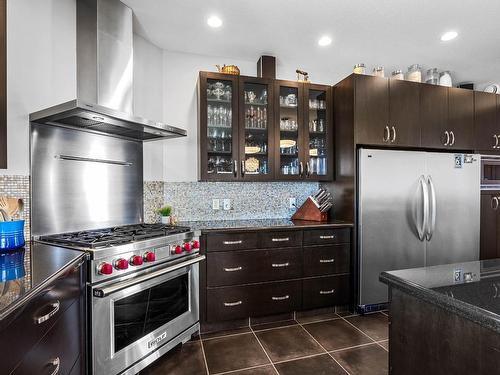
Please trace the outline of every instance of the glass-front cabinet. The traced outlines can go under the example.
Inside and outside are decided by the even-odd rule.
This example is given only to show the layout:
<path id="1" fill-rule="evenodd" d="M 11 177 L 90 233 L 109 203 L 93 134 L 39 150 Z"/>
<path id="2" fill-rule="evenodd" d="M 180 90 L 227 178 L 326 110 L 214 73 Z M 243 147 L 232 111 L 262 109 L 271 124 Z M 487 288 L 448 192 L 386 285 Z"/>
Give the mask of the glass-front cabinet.
<path id="1" fill-rule="evenodd" d="M 333 155 L 332 98 L 331 87 L 293 81 L 289 81 L 206 72 L 200 72 L 198 87 L 199 91 L 199 179 L 205 181 L 331 180 L 333 176 Z"/>
<path id="2" fill-rule="evenodd" d="M 240 138 L 240 172 L 242 180 L 270 180 L 274 178 L 274 157 L 273 153 L 274 147 L 273 107 L 271 98 L 273 98 L 273 89 L 272 80 L 263 78 L 241 77 L 239 82 L 240 92 L 239 96 L 240 104 L 240 134 L 244 134 Z"/>
<path id="3" fill-rule="evenodd" d="M 331 92 L 331 88 L 327 86 L 311 84 L 305 84 L 304 95 L 306 99 L 305 104 L 305 117 L 304 121 L 307 125 L 305 141 L 305 173 L 306 177 L 314 180 L 329 180 L 333 178 L 333 161 L 332 163 L 333 151 L 332 113 L 330 103 L 332 103 Z"/>

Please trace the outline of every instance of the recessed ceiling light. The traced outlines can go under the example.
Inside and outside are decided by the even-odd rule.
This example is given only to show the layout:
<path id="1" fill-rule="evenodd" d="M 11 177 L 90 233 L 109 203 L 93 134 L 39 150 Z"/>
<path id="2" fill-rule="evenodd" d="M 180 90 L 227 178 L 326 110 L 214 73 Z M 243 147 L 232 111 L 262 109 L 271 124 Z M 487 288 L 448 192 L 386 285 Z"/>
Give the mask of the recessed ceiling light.
<path id="1" fill-rule="evenodd" d="M 211 16 L 207 19 L 207 23 L 210 27 L 217 28 L 221 26 L 222 26 L 222 20 L 218 17 L 214 15 L 212 16 Z"/>
<path id="2" fill-rule="evenodd" d="M 327 46 L 331 44 L 332 43 L 332 39 L 328 36 L 322 36 L 318 41 L 318 45 L 321 46 Z"/>
<path id="3" fill-rule="evenodd" d="M 445 33 L 441 36 L 441 41 L 449 41 L 455 39 L 458 35 L 459 34 L 455 31 L 449 31 Z"/>

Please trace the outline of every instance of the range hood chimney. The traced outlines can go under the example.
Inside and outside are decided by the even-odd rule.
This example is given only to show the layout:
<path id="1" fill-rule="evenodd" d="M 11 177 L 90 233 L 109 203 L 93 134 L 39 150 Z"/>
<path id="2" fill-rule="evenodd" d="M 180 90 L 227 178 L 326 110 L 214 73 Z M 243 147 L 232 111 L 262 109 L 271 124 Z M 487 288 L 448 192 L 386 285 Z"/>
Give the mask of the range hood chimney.
<path id="1" fill-rule="evenodd" d="M 30 122 L 76 128 L 83 130 L 107 134 L 142 141 L 186 136 L 186 131 L 172 126 L 138 117 L 133 115 L 133 11 L 119 0 L 77 0 L 77 99 L 30 114 Z"/>

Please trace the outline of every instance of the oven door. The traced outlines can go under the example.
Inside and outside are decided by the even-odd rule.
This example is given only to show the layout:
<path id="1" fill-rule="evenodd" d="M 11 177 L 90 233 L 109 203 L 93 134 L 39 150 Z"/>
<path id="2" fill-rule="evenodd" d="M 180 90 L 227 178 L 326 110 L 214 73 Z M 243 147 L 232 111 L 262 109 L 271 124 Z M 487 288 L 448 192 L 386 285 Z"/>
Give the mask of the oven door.
<path id="1" fill-rule="evenodd" d="M 197 256 L 177 264 L 144 272 L 126 280 L 92 288 L 92 304 L 91 319 L 92 341 L 92 366 L 94 375 L 105 375 L 119 374 L 191 327 L 199 322 L 199 263 L 205 256 Z"/>

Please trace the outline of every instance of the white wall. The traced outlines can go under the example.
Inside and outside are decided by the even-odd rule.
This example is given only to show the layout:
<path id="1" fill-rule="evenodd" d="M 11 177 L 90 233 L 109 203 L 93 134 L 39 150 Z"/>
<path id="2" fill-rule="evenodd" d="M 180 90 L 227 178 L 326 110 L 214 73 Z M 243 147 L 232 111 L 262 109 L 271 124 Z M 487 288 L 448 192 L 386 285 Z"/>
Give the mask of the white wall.
<path id="1" fill-rule="evenodd" d="M 75 98 L 76 94 L 76 5 L 75 0 L 7 0 L 7 120 L 8 142 L 8 169 L 0 171 L 1 175 L 27 175 L 29 171 L 29 128 L 28 113 Z"/>

